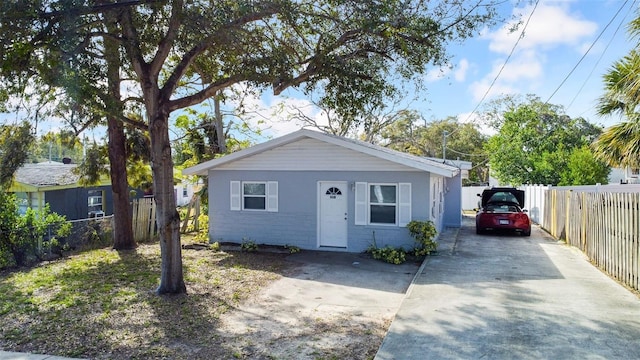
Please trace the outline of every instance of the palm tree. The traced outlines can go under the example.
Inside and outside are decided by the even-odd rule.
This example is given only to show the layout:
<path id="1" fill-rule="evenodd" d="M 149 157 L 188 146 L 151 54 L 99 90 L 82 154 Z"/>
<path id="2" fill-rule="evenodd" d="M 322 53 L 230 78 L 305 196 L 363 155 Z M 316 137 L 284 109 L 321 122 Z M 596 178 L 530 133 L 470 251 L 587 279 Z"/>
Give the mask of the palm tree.
<path id="1" fill-rule="evenodd" d="M 617 167 L 625 167 L 640 168 L 640 123 L 637 116 L 632 119 L 619 123 L 608 128 L 600 135 L 592 145 L 596 157 L 610 166 Z"/>
<path id="2" fill-rule="evenodd" d="M 634 49 L 627 55 L 613 64 L 612 68 L 604 76 L 605 93 L 598 101 L 598 114 L 603 115 L 619 114 L 627 120 L 608 128 L 596 139 L 592 146 L 597 157 L 609 165 L 619 167 L 640 167 L 640 113 L 638 108 L 640 104 L 640 53 Z M 636 38 L 640 37 L 640 15 L 629 24 L 628 31 L 631 36 Z"/>

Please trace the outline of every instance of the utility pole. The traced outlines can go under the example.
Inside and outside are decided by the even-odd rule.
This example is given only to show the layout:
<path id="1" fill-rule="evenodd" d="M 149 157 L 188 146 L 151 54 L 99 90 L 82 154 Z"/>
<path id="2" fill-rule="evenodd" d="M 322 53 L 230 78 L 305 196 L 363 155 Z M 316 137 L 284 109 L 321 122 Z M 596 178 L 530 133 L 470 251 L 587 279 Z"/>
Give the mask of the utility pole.
<path id="1" fill-rule="evenodd" d="M 443 132 L 443 163 L 446 162 L 446 141 L 448 132 L 445 129 Z"/>

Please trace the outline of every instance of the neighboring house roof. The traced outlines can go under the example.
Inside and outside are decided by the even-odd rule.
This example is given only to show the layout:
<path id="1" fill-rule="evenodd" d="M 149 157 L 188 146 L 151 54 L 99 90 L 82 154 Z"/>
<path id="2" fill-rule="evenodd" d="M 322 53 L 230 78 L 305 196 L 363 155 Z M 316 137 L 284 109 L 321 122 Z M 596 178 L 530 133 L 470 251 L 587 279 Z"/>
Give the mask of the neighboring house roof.
<path id="1" fill-rule="evenodd" d="M 469 170 L 473 168 L 473 166 L 472 162 L 462 160 L 458 160 L 446 159 L 444 163 L 458 168 L 462 170 Z M 444 161 L 440 158 L 428 157 L 426 158 L 437 162 L 442 162 Z"/>
<path id="2" fill-rule="evenodd" d="M 380 146 L 356 140 L 310 130 L 302 129 L 284 136 L 262 143 L 246 149 L 184 169 L 182 174 L 189 175 L 206 175 L 209 170 L 216 168 L 228 163 L 242 159 L 288 144 L 309 138 L 338 146 L 377 158 L 385 160 L 414 169 L 429 172 L 448 177 L 454 177 L 459 173 L 460 169 L 456 167 L 436 161 L 393 150 Z"/>
<path id="3" fill-rule="evenodd" d="M 76 168 L 76 164 L 65 164 L 53 162 L 43 162 L 45 163 L 26 164 L 17 170 L 15 174 L 15 181 L 21 183 L 38 187 L 55 186 L 75 184 L 78 182 L 80 176 L 73 173 L 73 169 Z"/>
<path id="4" fill-rule="evenodd" d="M 80 176 L 75 174 L 73 170 L 77 167 L 77 164 L 66 164 L 49 161 L 40 163 L 26 164 L 19 168 L 14 175 L 14 183 L 9 190 L 11 192 L 25 192 L 63 189 L 79 187 L 78 183 Z M 109 185 L 108 181 L 104 181 L 98 186 L 105 185 Z"/>

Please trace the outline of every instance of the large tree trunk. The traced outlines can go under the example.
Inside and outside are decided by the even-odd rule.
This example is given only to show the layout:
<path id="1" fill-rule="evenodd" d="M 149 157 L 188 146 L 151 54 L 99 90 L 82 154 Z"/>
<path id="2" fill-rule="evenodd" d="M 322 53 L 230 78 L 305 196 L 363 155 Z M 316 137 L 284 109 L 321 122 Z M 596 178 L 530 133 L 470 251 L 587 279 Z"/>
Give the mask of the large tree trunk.
<path id="1" fill-rule="evenodd" d="M 117 250 L 131 249 L 136 247 L 132 229 L 132 216 L 130 204 L 128 183 L 127 181 L 125 135 L 122 122 L 112 117 L 108 117 L 108 129 L 109 143 L 108 148 L 110 164 L 110 173 L 113 198 L 114 222 L 113 236 L 114 240 L 113 248 Z"/>
<path id="2" fill-rule="evenodd" d="M 107 105 L 110 111 L 107 118 L 108 136 L 109 140 L 108 147 L 108 153 L 110 164 L 110 173 L 113 198 L 114 222 L 113 236 L 114 240 L 114 249 L 121 250 L 134 248 L 136 244 L 133 236 L 132 225 L 132 219 L 127 178 L 126 161 L 126 139 L 123 124 L 116 116 L 122 114 L 123 108 L 121 101 L 120 84 L 120 72 L 121 61 L 119 51 L 119 43 L 113 37 L 103 36 L 105 55 L 107 62 L 107 76 L 110 98 L 115 101 Z M 106 25 L 109 33 L 117 33 L 116 17 L 108 11 L 105 15 Z"/>
<path id="3" fill-rule="evenodd" d="M 168 113 L 156 110 L 150 118 L 149 126 L 151 143 L 151 153 L 154 193 L 156 204 L 156 217 L 160 242 L 162 263 L 160 284 L 157 290 L 157 294 L 167 294 L 186 293 L 186 288 L 183 277 L 180 236 L 180 221 L 176 206 L 176 201 L 174 193 L 173 168 L 168 127 Z"/>

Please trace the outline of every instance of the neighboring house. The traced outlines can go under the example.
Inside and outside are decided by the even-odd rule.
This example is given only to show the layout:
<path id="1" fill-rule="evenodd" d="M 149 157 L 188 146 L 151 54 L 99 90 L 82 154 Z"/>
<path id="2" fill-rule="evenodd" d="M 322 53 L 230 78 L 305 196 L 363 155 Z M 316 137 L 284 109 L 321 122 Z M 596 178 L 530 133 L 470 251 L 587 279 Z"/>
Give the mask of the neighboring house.
<path id="1" fill-rule="evenodd" d="M 609 176 L 609 184 L 640 184 L 640 168 L 635 168 L 627 167 L 625 168 L 612 168 L 611 172 Z"/>
<path id="2" fill-rule="evenodd" d="M 289 245 L 305 249 L 314 249 L 361 252 L 374 243 L 380 248 L 387 245 L 411 247 L 414 243 L 405 226 L 411 220 L 432 220 L 439 231 L 446 226 L 457 227 L 461 226 L 461 174 L 457 167 L 399 152 L 367 143 L 307 130 L 300 130 L 287 135 L 232 154 L 185 169 L 183 175 L 208 175 L 210 234 L 211 241 L 233 242 L 252 241 L 258 244 Z"/>
<path id="3" fill-rule="evenodd" d="M 51 211 L 66 216 L 67 220 L 83 219 L 92 216 L 111 215 L 113 211 L 111 186 L 109 180 L 103 180 L 98 186 L 83 187 L 78 184 L 79 176 L 73 173 L 76 164 L 66 164 L 54 162 L 43 162 L 45 163 L 26 164 L 16 171 L 13 184 L 8 191 L 16 194 L 18 199 L 21 213 L 25 212 L 27 208 L 38 209 L 44 208 L 45 204 L 49 204 Z"/>
<path id="4" fill-rule="evenodd" d="M 176 206 L 184 206 L 188 205 L 191 201 L 195 192 L 199 191 L 200 185 L 198 184 L 194 184 L 188 181 L 183 179 L 178 182 L 174 187 L 174 191 L 176 199 Z"/>
<path id="5" fill-rule="evenodd" d="M 469 172 L 473 167 L 472 162 L 457 159 L 459 160 L 445 159 L 439 158 L 427 157 L 427 159 L 437 162 L 439 162 L 456 167 L 456 168 L 460 169 L 461 173 L 461 180 L 469 179 Z"/>

